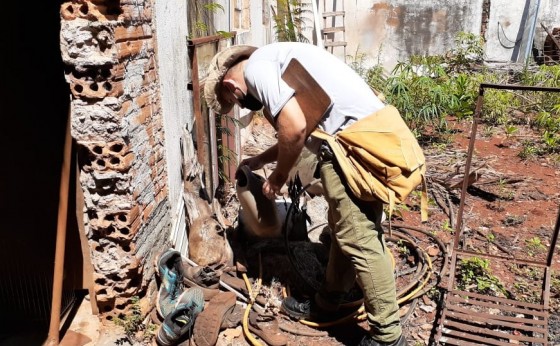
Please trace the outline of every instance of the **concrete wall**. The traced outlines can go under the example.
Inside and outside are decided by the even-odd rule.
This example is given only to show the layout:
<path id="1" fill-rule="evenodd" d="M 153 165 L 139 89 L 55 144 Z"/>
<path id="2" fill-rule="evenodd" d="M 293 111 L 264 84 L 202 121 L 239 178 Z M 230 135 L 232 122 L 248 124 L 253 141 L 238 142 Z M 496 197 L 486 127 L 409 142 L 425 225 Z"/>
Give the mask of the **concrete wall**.
<path id="1" fill-rule="evenodd" d="M 536 8 L 538 0 L 513 1 L 509 0 L 448 0 L 437 2 L 424 0 L 418 1 L 405 0 L 383 1 L 377 0 L 369 1 L 344 1 L 346 15 L 345 19 L 347 47 L 346 51 L 347 61 L 361 54 L 365 54 L 366 58 L 365 64 L 369 66 L 379 62 L 388 70 L 392 69 L 399 60 L 405 60 L 411 55 L 427 55 L 442 54 L 453 48 L 455 35 L 461 31 L 482 34 L 486 40 L 485 59 L 492 61 L 525 61 L 527 47 L 521 39 L 523 32 L 529 29 L 533 22 L 529 21 L 531 8 Z M 545 24 L 549 29 L 560 26 L 560 2 L 553 0 L 540 0 L 540 4 L 535 32 L 535 44 L 541 50 L 546 34 L 539 23 Z M 342 51 L 335 48 L 334 53 L 340 56 Z M 484 9 L 490 17 L 484 17 Z M 481 25 L 487 19 L 487 25 Z"/>
<path id="2" fill-rule="evenodd" d="M 94 288 L 100 310 L 106 320 L 110 320 L 123 313 L 133 296 L 143 294 L 149 286 L 154 272 L 153 260 L 159 250 L 166 247 L 171 223 L 169 193 L 168 168 L 172 168 L 173 182 L 177 181 L 175 164 L 167 164 L 166 156 L 177 158 L 175 132 L 170 130 L 171 143 L 167 147 L 160 95 L 161 88 L 169 93 L 173 83 L 166 77 L 163 81 L 159 80 L 154 35 L 153 8 L 150 0 L 109 0 L 104 2 L 96 1 L 66 2 L 61 5 L 61 26 L 60 39 L 62 58 L 65 65 L 65 76 L 71 91 L 71 119 L 72 135 L 78 143 L 78 161 L 81 187 L 84 195 L 84 221 L 94 269 Z M 166 99 L 166 111 L 181 110 L 186 101 L 174 103 Z M 172 116 L 165 121 L 170 129 L 182 121 Z M 173 186 L 173 193 L 178 195 L 178 186 Z"/>
<path id="3" fill-rule="evenodd" d="M 184 128 L 191 129 L 193 124 L 191 95 L 188 91 L 187 85 L 190 80 L 190 70 L 188 62 L 188 53 L 186 39 L 188 35 L 187 0 L 182 0 L 154 1 L 155 30 L 157 53 L 156 58 L 160 84 L 159 88 L 165 136 L 165 151 L 168 177 L 169 199 L 173 217 L 173 228 L 183 220 L 176 219 L 181 213 L 179 209 L 183 208 L 183 183 L 181 175 L 182 158 L 180 147 L 182 132 Z M 187 232 L 183 227 L 179 232 Z"/>
<path id="4" fill-rule="evenodd" d="M 347 55 L 366 54 L 368 64 L 380 62 L 389 70 L 400 60 L 405 60 L 411 55 L 428 55 L 441 54 L 452 47 L 454 37 L 459 31 L 480 32 L 482 5 L 483 0 L 466 1 L 462 0 L 449 0 L 436 2 L 429 0 L 412 1 L 406 0 L 383 1 L 379 0 L 359 0 L 355 1 L 345 1 L 346 24 Z"/>

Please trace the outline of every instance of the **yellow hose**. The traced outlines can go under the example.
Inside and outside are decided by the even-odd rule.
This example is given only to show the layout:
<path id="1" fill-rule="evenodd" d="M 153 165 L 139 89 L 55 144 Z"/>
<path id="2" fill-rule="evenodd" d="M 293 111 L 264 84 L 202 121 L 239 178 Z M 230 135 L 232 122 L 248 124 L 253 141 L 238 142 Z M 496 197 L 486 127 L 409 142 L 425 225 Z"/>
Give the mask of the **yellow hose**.
<path id="1" fill-rule="evenodd" d="M 316 328 L 327 328 L 347 321 L 353 318 L 360 321 L 366 318 L 367 314 L 365 312 L 365 306 L 362 304 L 360 308 L 356 311 L 346 316 L 339 319 L 333 321 L 323 322 L 316 322 L 303 319 L 299 320 L 299 322 L 305 325 Z M 400 305 L 410 299 L 414 297 L 414 295 L 426 286 L 429 281 L 430 277 L 433 272 L 433 267 L 431 259 L 423 249 L 416 247 L 422 254 L 428 263 L 429 270 L 424 273 L 424 277 L 419 285 L 415 289 L 405 296 L 398 299 L 397 302 Z M 389 253 L 392 263 L 394 270 L 396 266 L 396 261 L 391 251 Z M 406 242 L 413 245 L 411 242 L 403 239 Z"/>
<path id="2" fill-rule="evenodd" d="M 242 276 L 247 288 L 249 297 L 249 302 L 244 312 L 242 323 L 243 330 L 245 335 L 249 341 L 253 346 L 263 346 L 250 332 L 248 328 L 248 320 L 251 309 L 260 290 L 262 282 L 262 267 L 261 256 L 259 252 L 259 276 L 256 283 L 255 295 L 253 295 L 252 286 L 246 274 L 243 272 Z"/>
<path id="3" fill-rule="evenodd" d="M 415 294 L 425 287 L 428 282 L 430 277 L 433 272 L 433 268 L 431 260 L 427 254 L 422 250 L 422 253 L 425 257 L 427 259 L 429 270 L 426 272 L 425 277 L 421 284 L 414 290 L 406 296 L 399 299 L 398 302 L 399 305 L 405 302 L 409 299 L 414 297 Z"/>

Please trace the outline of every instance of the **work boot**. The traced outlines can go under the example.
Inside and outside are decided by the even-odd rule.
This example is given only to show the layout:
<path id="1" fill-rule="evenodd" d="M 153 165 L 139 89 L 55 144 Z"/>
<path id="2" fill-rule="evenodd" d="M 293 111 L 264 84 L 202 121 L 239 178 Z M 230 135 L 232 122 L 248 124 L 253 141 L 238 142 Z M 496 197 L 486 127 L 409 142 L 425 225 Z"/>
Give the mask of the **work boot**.
<path id="1" fill-rule="evenodd" d="M 354 306 L 350 308 L 340 308 L 337 310 L 327 310 L 322 308 L 313 300 L 308 299 L 298 300 L 291 296 L 284 299 L 281 306 L 281 310 L 290 317 L 297 320 L 304 319 L 311 319 L 315 321 L 330 321 L 339 319 L 351 315 L 356 312 L 359 306 Z"/>
<path id="2" fill-rule="evenodd" d="M 219 285 L 220 276 L 222 272 L 221 268 L 213 268 L 209 266 L 192 266 L 183 264 L 182 267 L 183 283 L 188 287 L 196 287 L 201 289 L 204 295 L 204 299 L 208 301 L 220 292 Z"/>
<path id="3" fill-rule="evenodd" d="M 362 339 L 358 345 L 359 346 L 407 346 L 408 344 L 405 337 L 401 334 L 397 340 L 392 342 L 382 342 L 375 340 L 374 340 L 372 336 L 368 334 Z"/>
<path id="4" fill-rule="evenodd" d="M 281 310 L 289 316 L 297 320 L 304 319 L 309 319 L 311 316 L 311 305 L 312 303 L 310 299 L 307 299 L 299 301 L 293 297 L 289 296 L 282 301 Z"/>

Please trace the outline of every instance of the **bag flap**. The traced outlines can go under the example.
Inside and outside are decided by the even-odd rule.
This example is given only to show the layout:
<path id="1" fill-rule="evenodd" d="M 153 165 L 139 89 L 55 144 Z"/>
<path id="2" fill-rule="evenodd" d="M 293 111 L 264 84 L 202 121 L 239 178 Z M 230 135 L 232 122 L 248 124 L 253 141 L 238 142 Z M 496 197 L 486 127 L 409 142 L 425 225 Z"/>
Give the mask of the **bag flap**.
<path id="1" fill-rule="evenodd" d="M 382 109 L 354 123 L 345 129 L 337 133 L 337 138 L 348 147 L 361 147 L 386 164 L 399 167 L 405 171 L 411 172 L 425 163 L 425 159 L 421 149 L 416 139 L 394 106 L 387 106 Z"/>

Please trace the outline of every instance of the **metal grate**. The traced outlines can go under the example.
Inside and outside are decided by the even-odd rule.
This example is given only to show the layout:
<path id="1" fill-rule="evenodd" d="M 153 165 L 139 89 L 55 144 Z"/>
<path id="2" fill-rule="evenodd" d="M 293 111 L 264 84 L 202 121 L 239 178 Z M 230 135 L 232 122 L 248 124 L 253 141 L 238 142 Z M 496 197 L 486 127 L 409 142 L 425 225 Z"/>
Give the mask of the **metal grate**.
<path id="1" fill-rule="evenodd" d="M 462 232 L 463 226 L 463 214 L 468 183 L 468 179 L 464 179 L 462 188 L 455 232 L 454 246 L 451 258 L 450 271 L 450 276 L 443 304 L 443 308 L 435 339 L 437 345 L 508 345 L 515 344 L 548 345 L 548 324 L 551 270 L 552 261 L 560 229 L 560 209 L 552 236 L 546 260 L 540 261 L 484 253 L 466 250 L 460 247 L 465 236 Z M 522 302 L 516 300 L 469 292 L 465 289 L 458 289 L 456 285 L 457 265 L 460 259 L 476 257 L 490 259 L 503 265 L 512 264 L 519 264 L 527 267 L 538 268 L 541 272 L 541 290 L 539 303 Z M 466 162 L 464 176 L 469 176 L 476 138 L 477 125 L 480 119 L 485 88 L 508 90 L 517 90 L 555 92 L 560 92 L 560 88 L 554 88 L 512 85 L 502 85 L 481 83 L 474 116 Z"/>
<path id="2" fill-rule="evenodd" d="M 547 339 L 548 313 L 543 305 L 519 302 L 513 300 L 487 296 L 464 291 L 454 290 L 448 293 L 445 303 L 446 307 L 445 314 L 441 328 L 440 344 L 451 345 L 509 345 L 516 343 L 546 344 Z"/>

